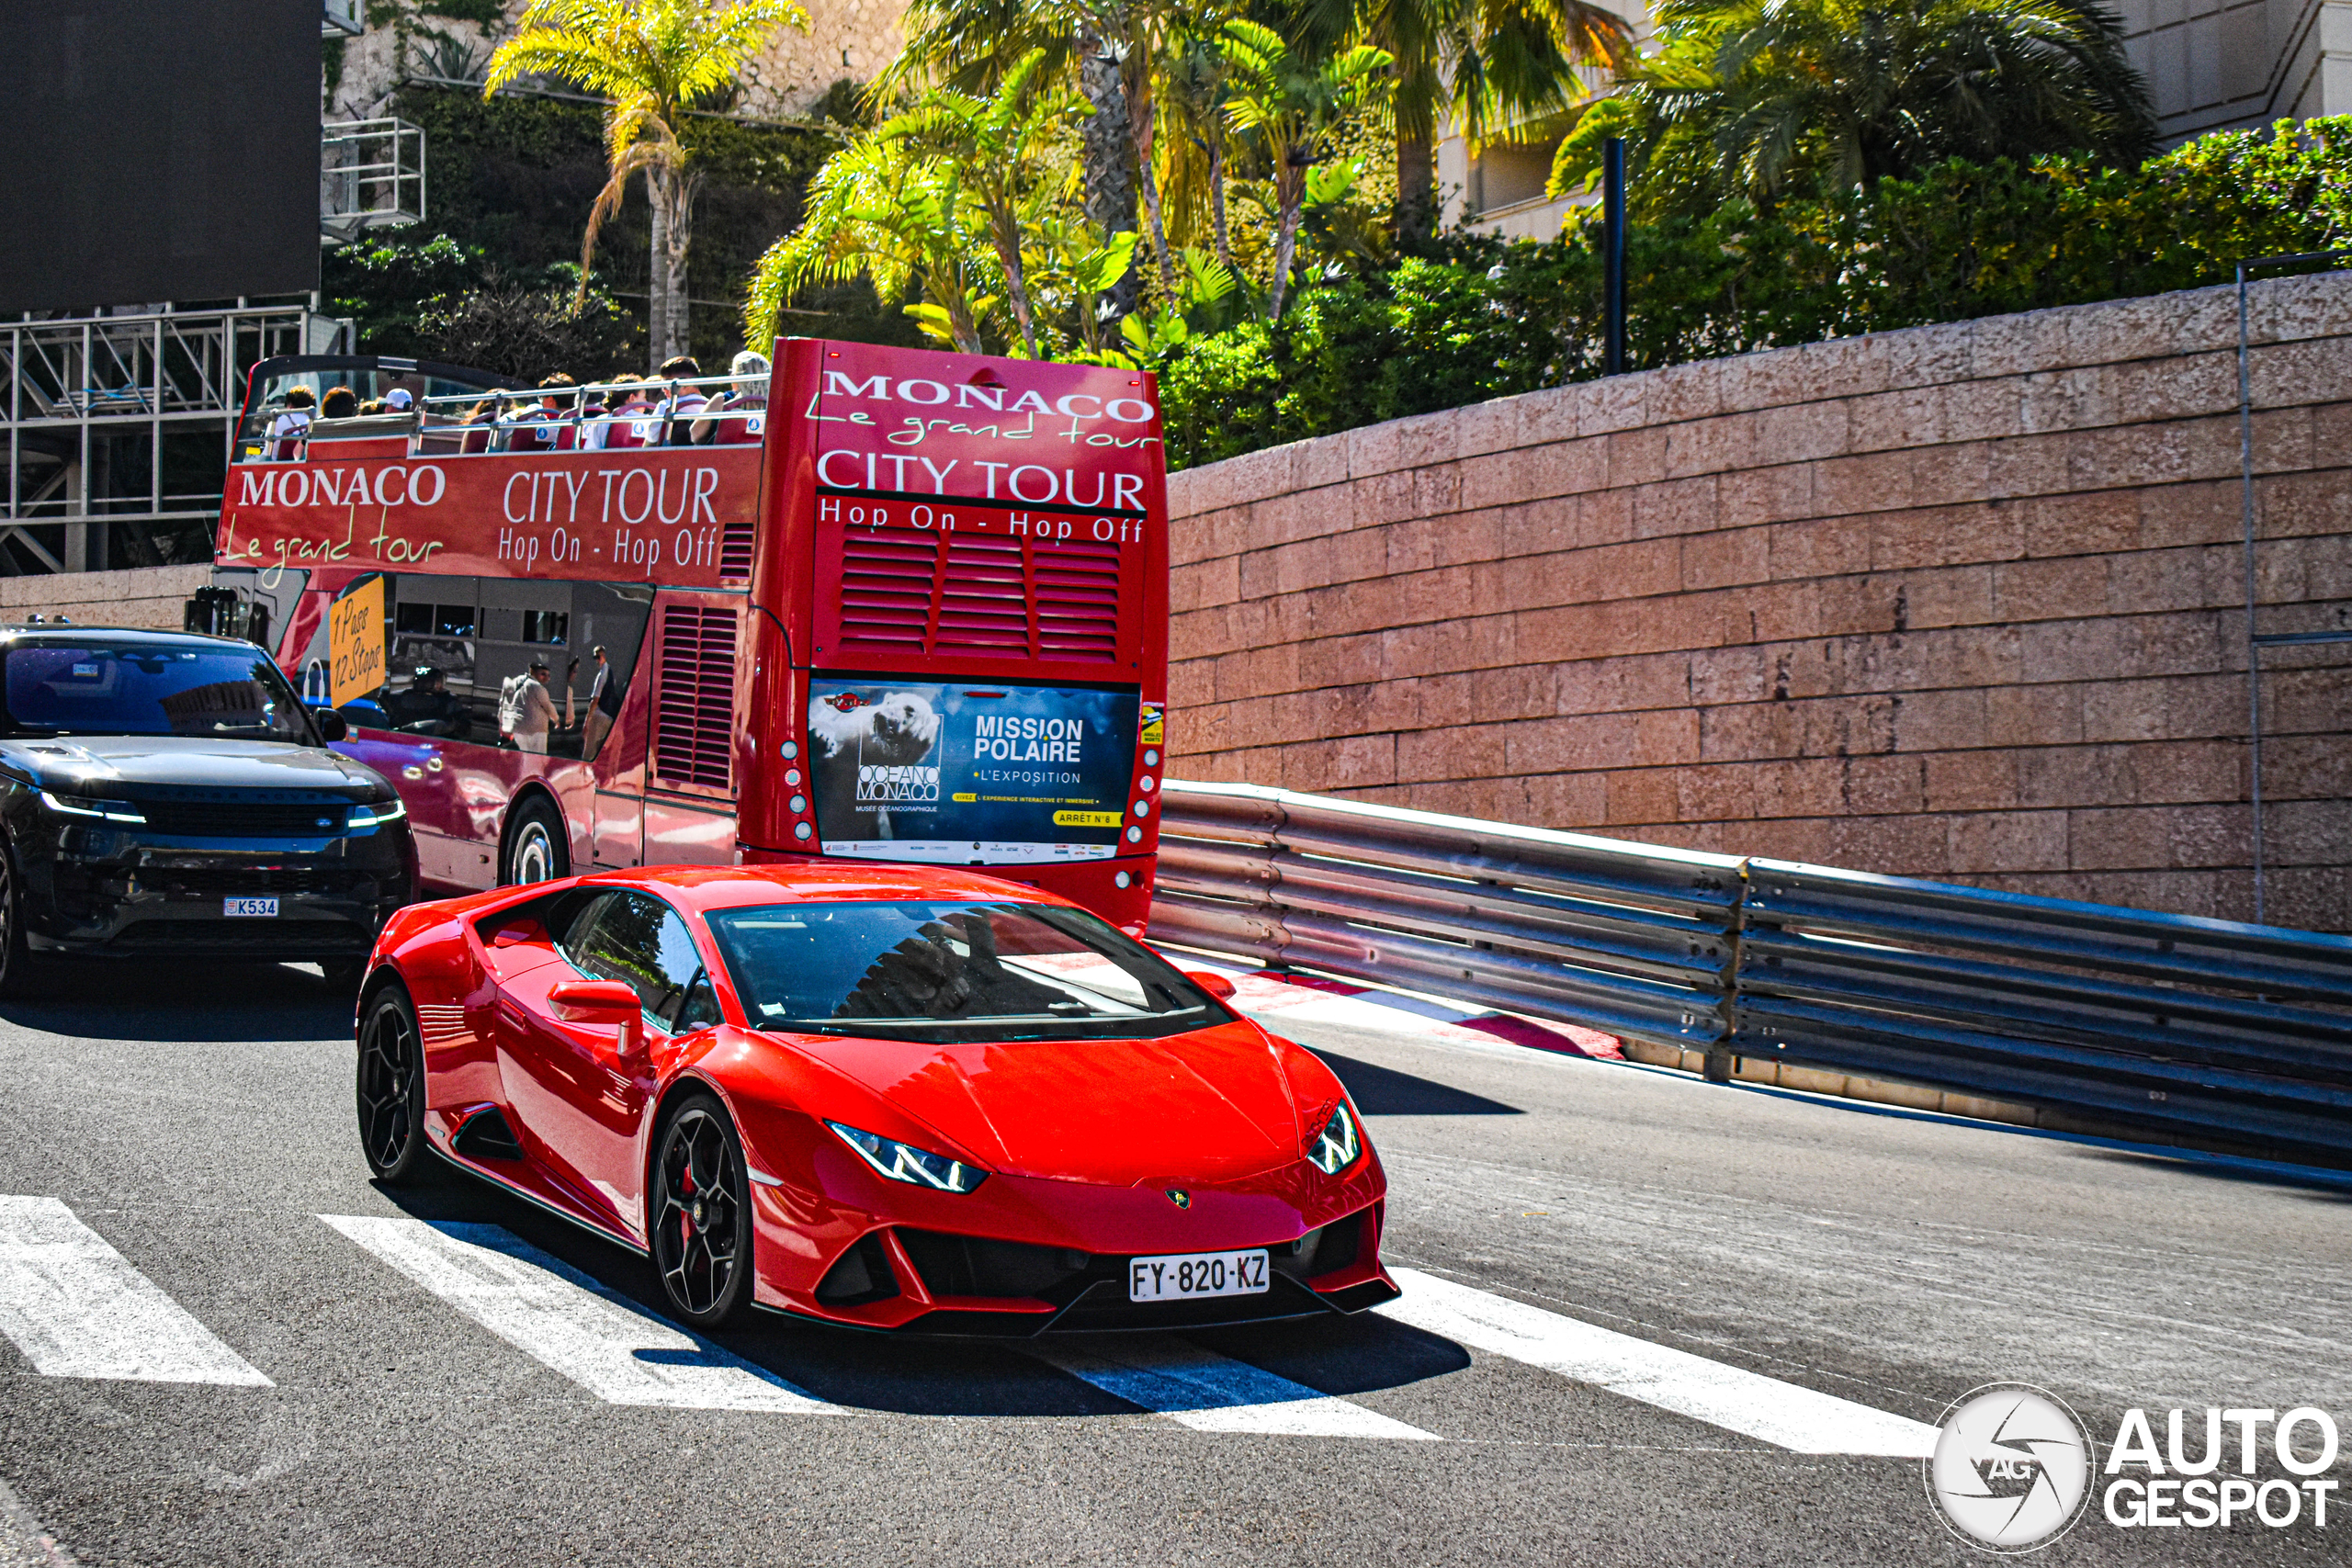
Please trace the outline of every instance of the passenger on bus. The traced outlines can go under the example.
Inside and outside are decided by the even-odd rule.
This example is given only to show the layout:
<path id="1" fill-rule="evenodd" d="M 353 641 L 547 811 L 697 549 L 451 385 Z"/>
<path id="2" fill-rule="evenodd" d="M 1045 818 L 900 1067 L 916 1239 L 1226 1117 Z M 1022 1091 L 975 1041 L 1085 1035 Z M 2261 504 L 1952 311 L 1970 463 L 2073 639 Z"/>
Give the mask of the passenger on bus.
<path id="1" fill-rule="evenodd" d="M 729 371 L 735 379 L 734 389 L 707 405 L 704 417 L 694 422 L 690 436 L 695 445 L 756 443 L 762 438 L 761 421 L 751 416 L 765 408 L 771 366 L 767 359 L 754 351 L 743 350 L 734 355 Z M 724 419 L 714 417 L 722 412 L 731 416 Z"/>
<path id="2" fill-rule="evenodd" d="M 326 390 L 317 409 L 320 419 L 335 420 L 356 417 L 358 412 L 358 401 L 356 392 L 348 386 L 338 386 Z"/>
<path id="3" fill-rule="evenodd" d="M 267 434 L 272 444 L 270 454 L 275 460 L 295 460 L 299 457 L 301 439 L 306 435 L 312 420 L 315 395 L 310 387 L 296 385 L 286 393 L 284 410 L 271 423 Z"/>
<path id="4" fill-rule="evenodd" d="M 656 415 L 662 423 L 662 445 L 688 445 L 690 420 L 704 410 L 709 399 L 698 387 L 678 385 L 680 381 L 701 377 L 698 362 L 687 355 L 678 355 L 663 362 L 659 372 L 662 378 L 670 384 L 670 394 L 656 406 Z"/>
<path id="5" fill-rule="evenodd" d="M 622 400 L 614 406 L 603 446 L 609 448 L 637 447 L 658 444 L 658 424 L 650 417 L 654 412 L 650 390 L 643 378 L 626 374 L 615 378 L 624 384 Z"/>
<path id="6" fill-rule="evenodd" d="M 571 450 L 576 446 L 578 438 L 577 423 L 579 397 L 576 379 L 567 373 L 557 371 L 539 381 L 541 416 L 552 426 L 551 444 L 556 450 Z"/>
<path id="7" fill-rule="evenodd" d="M 414 396 L 408 389 L 396 386 L 388 392 L 384 400 L 386 411 L 392 412 L 411 412 L 414 406 Z"/>
<path id="8" fill-rule="evenodd" d="M 458 423 L 469 427 L 463 437 L 460 451 L 469 455 L 486 453 L 492 450 L 493 429 L 510 395 L 506 389 L 496 389 L 464 412 Z"/>
<path id="9" fill-rule="evenodd" d="M 372 399 L 362 401 L 357 412 L 361 417 L 370 417 L 384 414 L 387 411 L 387 404 L 383 399 Z"/>

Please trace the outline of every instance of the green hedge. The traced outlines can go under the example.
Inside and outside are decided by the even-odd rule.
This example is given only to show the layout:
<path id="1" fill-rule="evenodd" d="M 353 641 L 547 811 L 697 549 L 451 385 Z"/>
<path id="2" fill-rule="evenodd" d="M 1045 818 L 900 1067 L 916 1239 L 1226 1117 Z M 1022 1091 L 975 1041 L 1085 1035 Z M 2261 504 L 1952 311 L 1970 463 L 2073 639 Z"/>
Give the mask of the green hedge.
<path id="1" fill-rule="evenodd" d="M 2075 157 L 1984 167 L 1952 162 L 1920 177 L 1761 212 L 1745 203 L 1633 230 L 1628 237 L 1629 357 L 1636 369 L 1859 333 L 2229 282 L 2239 259 L 2352 246 L 2352 118 L 2204 137 L 2132 171 L 2104 170 Z M 1408 259 L 1386 273 L 1312 288 L 1274 329 L 1255 321 L 1190 342 L 1159 363 L 1172 466 L 1182 467 L 1369 423 L 1600 375 L 1601 267 L 1597 225 L 1544 244 L 1457 237 L 1438 257 Z"/>

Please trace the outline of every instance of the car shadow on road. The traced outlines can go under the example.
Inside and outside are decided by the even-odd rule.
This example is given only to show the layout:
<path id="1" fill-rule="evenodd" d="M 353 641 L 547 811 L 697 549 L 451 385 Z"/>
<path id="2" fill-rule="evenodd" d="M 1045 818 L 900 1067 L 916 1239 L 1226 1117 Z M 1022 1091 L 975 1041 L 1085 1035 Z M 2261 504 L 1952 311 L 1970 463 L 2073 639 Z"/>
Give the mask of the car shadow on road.
<path id="1" fill-rule="evenodd" d="M 1049 1365 L 1023 1347 L 1050 1352 L 1056 1344 L 1116 1350 L 1123 1335 L 1049 1336 L 1041 1340 L 898 1336 L 845 1329 L 761 1311 L 706 1339 L 816 1397 L 852 1411 L 919 1416 L 1046 1418 L 1134 1414 L 1137 1407 Z M 1333 1316 L 1190 1333 L 1190 1342 L 1329 1394 L 1359 1393 L 1413 1383 L 1466 1367 L 1470 1358 L 1457 1345 L 1383 1318 Z M 499 1225 L 665 1323 L 673 1323 L 650 1261 L 444 1164 L 424 1179 L 414 1186 L 379 1189 L 388 1201 L 416 1219 Z"/>
<path id="2" fill-rule="evenodd" d="M 1331 1068 L 1364 1115 L 1523 1115 L 1520 1109 L 1477 1094 L 1398 1070 L 1345 1056 L 1317 1048 L 1312 1053 Z"/>
<path id="3" fill-rule="evenodd" d="M 271 964 L 205 964 L 185 961 L 92 961 L 47 963 L 37 972 L 26 996 L 0 1001 L 0 1021 L 64 1037 L 164 1043 L 300 1042 L 351 1039 L 353 999 L 350 990 L 327 984 L 314 969 Z"/>

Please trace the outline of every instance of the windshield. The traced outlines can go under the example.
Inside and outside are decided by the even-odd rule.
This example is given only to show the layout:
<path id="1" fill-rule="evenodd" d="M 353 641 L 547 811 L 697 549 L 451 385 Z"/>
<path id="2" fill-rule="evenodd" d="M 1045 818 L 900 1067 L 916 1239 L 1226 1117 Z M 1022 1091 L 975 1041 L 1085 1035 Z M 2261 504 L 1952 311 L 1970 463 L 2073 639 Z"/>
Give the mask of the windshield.
<path id="1" fill-rule="evenodd" d="M 63 734 L 204 736 L 305 743 L 313 738 L 294 694 L 267 656 L 251 648 L 154 644 L 105 645 L 34 642 L 11 645 L 5 654 L 6 703 L 10 728 Z"/>
<path id="2" fill-rule="evenodd" d="M 763 907 L 712 912 L 707 919 L 752 1024 L 803 1032 L 949 1040 L 1085 1037 L 1148 1038 L 1200 1029 L 1233 1016 L 1160 958 L 1089 913 L 1054 906 L 1009 903 L 889 903 L 870 901 Z"/>

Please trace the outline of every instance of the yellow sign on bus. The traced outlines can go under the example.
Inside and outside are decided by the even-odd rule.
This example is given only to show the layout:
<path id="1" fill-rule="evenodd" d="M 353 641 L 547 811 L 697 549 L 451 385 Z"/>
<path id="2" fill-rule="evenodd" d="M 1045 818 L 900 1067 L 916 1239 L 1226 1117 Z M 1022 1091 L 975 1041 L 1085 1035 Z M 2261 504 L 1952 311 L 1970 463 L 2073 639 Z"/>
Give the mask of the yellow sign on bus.
<path id="1" fill-rule="evenodd" d="M 387 644 L 383 576 L 371 577 L 329 606 L 330 700 L 337 707 L 376 691 L 386 680 Z"/>

